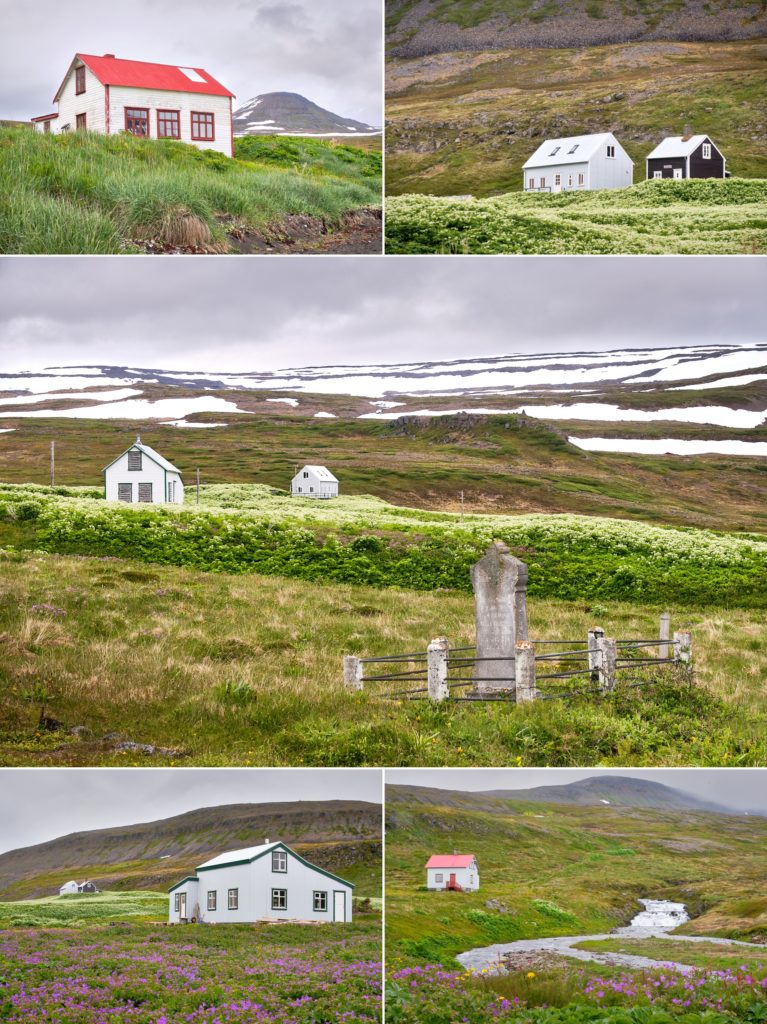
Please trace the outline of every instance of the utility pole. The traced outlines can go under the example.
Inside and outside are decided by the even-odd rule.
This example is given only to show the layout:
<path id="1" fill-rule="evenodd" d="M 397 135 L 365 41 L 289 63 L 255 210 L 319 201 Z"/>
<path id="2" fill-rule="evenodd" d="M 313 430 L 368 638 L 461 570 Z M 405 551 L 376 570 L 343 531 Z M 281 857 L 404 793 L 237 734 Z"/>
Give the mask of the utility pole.
<path id="1" fill-rule="evenodd" d="M 460 492 L 460 500 L 461 506 L 460 519 L 462 523 L 464 519 L 464 492 L 462 489 Z"/>
<path id="2" fill-rule="evenodd" d="M 50 485 L 53 489 L 55 485 L 55 441 L 51 441 L 50 446 Z"/>
<path id="3" fill-rule="evenodd" d="M 196 502 L 198 506 L 200 503 L 200 471 L 199 466 L 196 471 Z"/>

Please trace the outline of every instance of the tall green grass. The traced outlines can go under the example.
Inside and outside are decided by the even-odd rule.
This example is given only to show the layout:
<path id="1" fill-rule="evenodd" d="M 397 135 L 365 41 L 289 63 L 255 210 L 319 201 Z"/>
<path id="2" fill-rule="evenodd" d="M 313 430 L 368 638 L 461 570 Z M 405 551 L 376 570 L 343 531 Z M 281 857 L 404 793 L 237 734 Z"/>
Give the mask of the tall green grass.
<path id="1" fill-rule="evenodd" d="M 287 214 L 304 214 L 337 223 L 348 209 L 380 204 L 380 156 L 361 152 L 358 159 L 349 162 L 335 156 L 331 145 L 318 142 L 299 165 L 286 166 L 267 158 L 258 163 L 258 153 L 246 153 L 247 159 L 231 159 L 175 141 L 138 139 L 128 135 L 103 136 L 87 133 L 44 135 L 21 129 L 0 129 L 0 253 L 113 253 L 136 250 L 141 242 L 151 238 L 170 245 L 191 245 L 219 252 L 227 249 L 226 231 L 234 226 L 244 230 L 276 227 Z M 330 155 L 315 158 L 325 144 Z"/>

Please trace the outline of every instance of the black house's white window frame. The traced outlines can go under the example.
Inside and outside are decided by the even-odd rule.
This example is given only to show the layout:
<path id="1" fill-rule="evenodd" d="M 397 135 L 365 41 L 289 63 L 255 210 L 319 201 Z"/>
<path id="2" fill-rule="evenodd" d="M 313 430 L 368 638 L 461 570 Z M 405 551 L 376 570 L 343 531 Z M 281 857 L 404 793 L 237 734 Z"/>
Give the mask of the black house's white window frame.
<path id="1" fill-rule="evenodd" d="M 314 912 L 328 912 L 328 891 L 313 891 L 313 908 Z"/>
<path id="2" fill-rule="evenodd" d="M 282 850 L 272 850 L 272 872 L 277 873 L 287 873 L 288 869 L 288 860 L 287 853 Z"/>
<path id="3" fill-rule="evenodd" d="M 207 893 L 207 911 L 217 911 L 217 890 L 208 890 Z"/>
<path id="4" fill-rule="evenodd" d="M 271 907 L 272 910 L 287 910 L 288 906 L 288 893 L 287 889 L 281 888 L 280 889 L 272 888 Z"/>
<path id="5" fill-rule="evenodd" d="M 227 910 L 239 910 L 239 892 L 238 888 L 233 888 L 227 890 Z"/>

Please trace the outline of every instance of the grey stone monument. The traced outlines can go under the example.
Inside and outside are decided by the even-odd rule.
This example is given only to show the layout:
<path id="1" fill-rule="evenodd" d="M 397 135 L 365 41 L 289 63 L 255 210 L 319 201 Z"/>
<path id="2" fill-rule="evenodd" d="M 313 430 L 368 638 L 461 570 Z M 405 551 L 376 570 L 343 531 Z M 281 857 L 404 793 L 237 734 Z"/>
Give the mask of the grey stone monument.
<path id="1" fill-rule="evenodd" d="M 485 658 L 498 660 L 478 661 L 474 669 L 475 691 L 480 694 L 492 693 L 499 690 L 515 691 L 515 646 L 517 642 L 528 639 L 528 626 L 526 600 L 528 573 L 527 565 L 509 553 L 509 548 L 502 542 L 495 540 L 483 557 L 471 568 L 471 577 L 475 598 L 477 659 Z"/>

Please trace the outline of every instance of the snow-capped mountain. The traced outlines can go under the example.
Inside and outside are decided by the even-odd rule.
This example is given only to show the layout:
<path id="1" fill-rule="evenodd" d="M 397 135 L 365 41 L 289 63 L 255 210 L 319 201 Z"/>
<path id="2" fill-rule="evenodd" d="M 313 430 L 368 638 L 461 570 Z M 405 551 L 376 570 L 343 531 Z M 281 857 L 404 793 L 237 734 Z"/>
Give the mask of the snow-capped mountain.
<path id="1" fill-rule="evenodd" d="M 315 136 L 359 136 L 380 134 L 380 128 L 337 115 L 321 107 L 299 94 L 286 92 L 273 92 L 256 96 L 235 111 L 233 117 L 234 136 L 257 135 L 277 135 L 281 134 Z"/>

